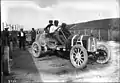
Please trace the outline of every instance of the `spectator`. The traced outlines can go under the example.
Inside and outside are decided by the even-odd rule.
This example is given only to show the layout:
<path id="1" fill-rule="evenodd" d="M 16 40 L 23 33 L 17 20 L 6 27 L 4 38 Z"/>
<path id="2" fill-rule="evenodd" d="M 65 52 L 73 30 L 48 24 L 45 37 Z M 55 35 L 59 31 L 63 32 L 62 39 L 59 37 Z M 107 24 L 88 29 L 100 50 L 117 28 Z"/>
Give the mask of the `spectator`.
<path id="1" fill-rule="evenodd" d="M 9 37 L 10 39 L 9 38 L 10 42 L 10 50 L 13 51 L 13 41 L 12 36 L 12 32 L 11 32 Z"/>
<path id="2" fill-rule="evenodd" d="M 9 46 L 9 33 L 8 28 L 4 28 L 6 29 L 3 31 L 3 43 L 5 46 Z"/>
<path id="3" fill-rule="evenodd" d="M 25 51 L 25 46 L 26 36 L 24 31 L 22 30 L 24 29 L 20 29 L 20 32 L 18 33 L 19 41 L 19 46 L 20 50 L 22 46 Z"/>
<path id="4" fill-rule="evenodd" d="M 2 43 L 3 47 L 5 46 L 9 46 L 10 47 L 10 37 L 9 33 L 8 28 L 5 28 L 4 32 L 3 30 L 2 39 L 3 40 Z M 10 57 L 10 60 L 12 60 L 12 55 L 8 56 Z M 4 50 L 5 49 L 3 49 L 3 50 Z M 10 50 L 11 50 L 12 49 L 10 49 Z"/>
<path id="5" fill-rule="evenodd" d="M 16 47 L 17 45 L 17 31 L 13 30 L 12 32 L 11 30 L 12 41 L 13 43 L 13 47 Z"/>
<path id="6" fill-rule="evenodd" d="M 37 31 L 37 34 L 41 33 L 40 32 L 39 28 Z"/>
<path id="7" fill-rule="evenodd" d="M 34 28 L 32 28 L 31 35 L 32 44 L 35 40 L 36 38 L 36 32 Z"/>

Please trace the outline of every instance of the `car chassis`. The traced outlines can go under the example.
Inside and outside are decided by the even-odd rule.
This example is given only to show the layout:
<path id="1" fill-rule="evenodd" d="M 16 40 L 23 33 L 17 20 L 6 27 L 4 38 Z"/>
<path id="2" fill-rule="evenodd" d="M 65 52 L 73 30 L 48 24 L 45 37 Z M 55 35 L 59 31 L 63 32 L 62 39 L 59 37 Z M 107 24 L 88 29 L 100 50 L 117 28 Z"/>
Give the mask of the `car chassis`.
<path id="1" fill-rule="evenodd" d="M 44 56 L 48 54 L 50 55 L 50 54 L 62 57 L 70 60 L 70 61 L 75 68 L 77 68 L 81 69 L 85 67 L 88 61 L 88 58 L 92 55 L 94 61 L 96 61 L 98 63 L 103 64 L 109 62 L 111 53 L 110 52 L 109 46 L 107 44 L 98 42 L 98 40 L 94 37 L 90 35 L 82 35 L 78 34 L 72 35 L 68 38 L 66 38 L 66 37 L 62 30 L 61 29 L 62 35 L 66 40 L 67 43 L 64 45 L 58 45 L 55 39 L 50 38 L 46 37 L 46 33 L 44 31 L 41 35 L 40 33 L 36 38 L 36 40 L 32 45 L 32 50 L 33 56 L 37 58 L 42 56 L 43 54 Z"/>

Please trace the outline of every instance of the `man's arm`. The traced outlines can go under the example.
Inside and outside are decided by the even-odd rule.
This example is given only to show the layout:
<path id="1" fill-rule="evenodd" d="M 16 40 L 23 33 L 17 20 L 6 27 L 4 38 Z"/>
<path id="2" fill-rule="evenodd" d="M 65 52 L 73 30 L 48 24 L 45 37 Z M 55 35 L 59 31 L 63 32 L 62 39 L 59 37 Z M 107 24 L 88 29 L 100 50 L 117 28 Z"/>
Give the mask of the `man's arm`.
<path id="1" fill-rule="evenodd" d="M 50 25 L 51 24 L 47 25 L 44 29 L 45 32 L 48 33 L 49 33 Z"/>
<path id="2" fill-rule="evenodd" d="M 49 28 L 50 26 L 50 24 L 49 24 L 43 29 L 45 30 Z"/>

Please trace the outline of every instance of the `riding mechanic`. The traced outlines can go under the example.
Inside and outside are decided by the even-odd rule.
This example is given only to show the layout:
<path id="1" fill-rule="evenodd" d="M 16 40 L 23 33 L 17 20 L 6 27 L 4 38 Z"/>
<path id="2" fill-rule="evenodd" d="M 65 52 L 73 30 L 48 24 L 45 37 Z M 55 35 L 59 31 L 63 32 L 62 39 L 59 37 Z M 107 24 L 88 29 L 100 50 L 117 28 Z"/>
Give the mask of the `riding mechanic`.
<path id="1" fill-rule="evenodd" d="M 50 27 L 49 34 L 51 36 L 57 40 L 58 42 L 58 44 L 62 44 L 63 46 L 64 42 L 60 39 L 59 33 L 59 30 L 60 28 L 58 24 L 60 23 L 58 22 L 60 21 L 56 20 L 54 21 L 54 25 Z"/>

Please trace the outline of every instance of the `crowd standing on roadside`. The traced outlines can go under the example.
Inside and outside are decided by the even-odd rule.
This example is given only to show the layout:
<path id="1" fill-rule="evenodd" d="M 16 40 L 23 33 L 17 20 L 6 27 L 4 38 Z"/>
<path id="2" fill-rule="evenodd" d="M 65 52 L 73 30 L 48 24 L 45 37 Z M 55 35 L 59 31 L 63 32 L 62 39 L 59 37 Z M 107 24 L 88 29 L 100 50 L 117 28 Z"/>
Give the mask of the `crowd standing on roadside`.
<path id="1" fill-rule="evenodd" d="M 26 34 L 22 27 L 19 32 L 17 29 L 17 31 L 13 29 L 15 27 L 11 27 L 12 29 L 12 31 L 8 31 L 9 28 L 7 26 L 2 32 L 1 40 L 2 40 L 3 45 L 11 46 L 10 47 L 11 51 L 12 50 L 16 47 L 19 46 L 19 48 L 25 50 L 26 48 L 26 39 L 28 35 Z M 66 40 L 61 40 L 65 38 L 60 39 L 62 38 L 58 35 L 62 33 L 59 33 L 59 27 L 62 27 L 61 29 L 64 29 L 61 31 L 66 31 L 64 32 L 68 35 L 70 35 L 68 31 L 67 31 L 65 27 L 67 25 L 64 23 L 60 26 L 59 23 L 59 21 L 58 20 L 54 20 L 53 22 L 53 20 L 49 20 L 49 21 L 48 25 L 44 28 L 45 33 L 48 33 L 46 34 L 53 37 L 61 44 L 65 44 L 64 41 Z M 35 41 L 37 34 L 41 34 L 43 32 L 40 30 L 35 30 L 33 27 L 31 31 L 30 30 L 31 40 L 31 44 Z"/>

